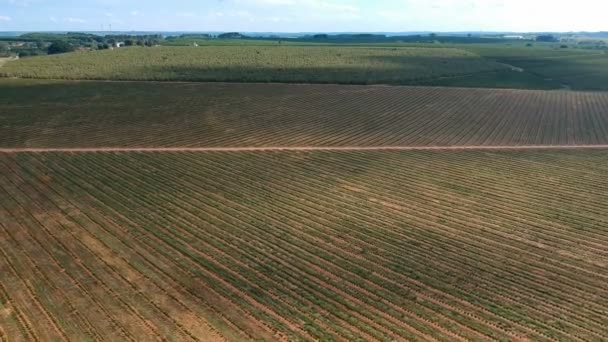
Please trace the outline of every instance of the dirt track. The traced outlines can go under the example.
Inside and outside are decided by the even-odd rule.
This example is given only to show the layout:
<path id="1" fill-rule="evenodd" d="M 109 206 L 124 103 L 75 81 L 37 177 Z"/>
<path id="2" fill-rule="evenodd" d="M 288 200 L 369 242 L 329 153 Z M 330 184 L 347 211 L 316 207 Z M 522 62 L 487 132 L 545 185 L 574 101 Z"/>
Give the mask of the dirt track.
<path id="1" fill-rule="evenodd" d="M 244 152 L 267 151 L 373 151 L 394 150 L 398 151 L 435 150 L 535 150 L 598 149 L 608 149 L 608 145 L 543 145 L 501 146 L 481 146 L 371 146 L 367 147 L 347 146 L 325 147 L 304 146 L 284 147 L 178 147 L 102 147 L 80 148 L 0 148 L 0 153 L 17 153 L 72 152 L 77 153 L 96 152 Z"/>

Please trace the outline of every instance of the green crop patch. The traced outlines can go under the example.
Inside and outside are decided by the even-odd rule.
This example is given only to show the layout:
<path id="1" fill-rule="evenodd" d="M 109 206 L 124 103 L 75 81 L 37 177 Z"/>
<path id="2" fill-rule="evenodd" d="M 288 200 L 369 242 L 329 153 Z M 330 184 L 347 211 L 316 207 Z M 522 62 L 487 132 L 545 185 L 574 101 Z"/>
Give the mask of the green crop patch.
<path id="1" fill-rule="evenodd" d="M 382 84 L 397 84 L 412 83 L 422 79 L 431 79 L 507 69 L 504 65 L 484 59 L 472 53 L 457 48 L 379 47 L 295 46 L 242 46 L 166 47 L 142 48 L 136 47 L 28 58 L 6 64 L 0 70 L 0 75 L 7 77 L 58 79 L 189 81 L 273 82 L 310 83 Z"/>

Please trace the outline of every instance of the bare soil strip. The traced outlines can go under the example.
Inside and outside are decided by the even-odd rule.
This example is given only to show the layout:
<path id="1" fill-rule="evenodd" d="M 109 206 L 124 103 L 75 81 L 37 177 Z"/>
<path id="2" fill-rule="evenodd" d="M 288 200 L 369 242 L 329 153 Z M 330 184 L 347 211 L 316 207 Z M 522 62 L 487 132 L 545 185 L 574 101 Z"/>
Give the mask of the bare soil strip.
<path id="1" fill-rule="evenodd" d="M 239 147 L 103 147 L 81 148 L 0 148 L 0 153 L 33 153 L 56 152 L 72 152 L 76 153 L 97 152 L 246 152 L 279 151 L 382 151 L 386 150 L 407 151 L 430 150 L 541 150 L 587 149 L 608 149 L 608 145 L 511 145 L 499 146 L 472 145 L 468 146 L 359 146 L 313 147 L 299 146 Z"/>

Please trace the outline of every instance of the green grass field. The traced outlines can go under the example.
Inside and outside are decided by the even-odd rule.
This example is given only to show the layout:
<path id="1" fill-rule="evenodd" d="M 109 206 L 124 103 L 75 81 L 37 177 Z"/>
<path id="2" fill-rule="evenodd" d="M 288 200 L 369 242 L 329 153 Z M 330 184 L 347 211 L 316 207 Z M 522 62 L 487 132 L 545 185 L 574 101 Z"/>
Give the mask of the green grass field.
<path id="1" fill-rule="evenodd" d="M 484 46 L 477 45 L 466 49 L 488 59 L 507 64 L 523 69 L 524 73 L 534 76 L 530 81 L 530 87 L 537 87 L 544 83 L 548 87 L 555 87 L 560 84 L 565 87 L 577 90 L 608 90 L 608 54 L 602 51 L 573 49 L 557 49 L 546 47 L 516 47 Z"/>
<path id="2" fill-rule="evenodd" d="M 0 147 L 177 147 L 294 146 L 366 146 L 527 145 L 608 144 L 608 93 L 448 88 L 364 86 L 260 84 L 84 82 L 24 80 L 0 80 Z"/>
<path id="3" fill-rule="evenodd" d="M 269 40 L 235 39 L 207 39 L 186 37 L 188 38 L 168 39 L 163 40 L 160 44 L 164 46 L 179 46 L 186 47 L 193 46 L 195 43 L 200 46 L 285 46 L 316 46 L 337 45 L 329 43 L 309 42 Z"/>
<path id="4" fill-rule="evenodd" d="M 348 83 L 361 84 L 376 83 L 397 84 L 412 83 L 421 80 L 500 70 L 506 70 L 505 66 L 482 58 L 469 52 L 452 48 L 404 48 L 316 46 L 305 47 L 299 46 L 207 46 L 203 47 L 179 47 L 131 48 L 28 58 L 7 64 L 0 69 L 0 75 L 8 77 L 66 79 L 94 79 L 127 80 L 275 82 L 334 83 Z"/>
<path id="5" fill-rule="evenodd" d="M 309 43 L 279 43 L 275 41 L 228 40 L 224 41 L 208 41 L 208 45 L 196 48 L 187 46 L 165 46 L 148 49 L 135 47 L 109 51 L 82 52 L 63 55 L 29 58 L 5 64 L 0 70 L 0 76 L 28 78 L 117 80 L 266 82 L 370 84 L 389 84 L 528 89 L 608 90 L 608 54 L 598 51 L 578 49 L 560 49 L 551 44 L 537 44 L 527 48 L 523 43 L 507 44 L 338 44 L 328 45 Z"/>
<path id="6" fill-rule="evenodd" d="M 389 84 L 525 89 L 608 90 L 608 54 L 601 51 L 569 48 L 564 50 L 553 44 L 535 43 L 531 48 L 522 43 L 464 44 L 391 43 L 377 44 L 342 44 L 296 43 L 260 40 L 210 40 L 198 48 L 190 46 L 165 46 L 153 48 L 124 48 L 112 51 L 101 51 L 29 58 L 7 64 L 0 68 L 0 76 L 9 77 L 57 79 L 192 81 L 267 82 L 365 84 Z M 176 40 L 175 45 L 187 44 Z"/>

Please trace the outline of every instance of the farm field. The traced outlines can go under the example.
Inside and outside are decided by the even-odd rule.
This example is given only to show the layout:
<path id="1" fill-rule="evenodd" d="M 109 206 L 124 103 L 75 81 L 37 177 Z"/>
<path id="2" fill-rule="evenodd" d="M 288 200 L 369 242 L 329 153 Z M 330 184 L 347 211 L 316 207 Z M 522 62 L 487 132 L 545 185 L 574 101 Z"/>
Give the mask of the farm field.
<path id="1" fill-rule="evenodd" d="M 386 47 L 293 46 L 243 46 L 170 47 L 140 48 L 135 47 L 119 49 L 27 58 L 4 65 L 0 70 L 0 76 L 7 77 L 58 79 L 189 81 L 281 82 L 368 84 L 372 83 L 393 84 L 411 83 L 421 80 L 508 69 L 505 65 L 484 59 L 473 53 L 454 48 Z"/>
<path id="2" fill-rule="evenodd" d="M 545 64 L 537 61 L 522 61 L 517 64 L 536 74 L 559 80 L 572 89 L 587 89 L 600 90 L 604 91 L 608 90 L 608 52 L 596 55 L 567 57 L 559 59 L 548 60 Z"/>
<path id="3" fill-rule="evenodd" d="M 11 61 L 13 59 L 8 58 L 4 58 L 0 57 L 0 67 L 1 67 L 7 62 Z"/>
<path id="4" fill-rule="evenodd" d="M 448 151 L 318 152 L 110 153 L 0 153 L 0 337 L 12 340 L 92 340 L 96 338 L 146 340 L 170 337 L 175 340 L 332 340 L 545 341 L 600 341 L 608 339 L 608 251 L 608 154 L 604 151 Z"/>
<path id="5" fill-rule="evenodd" d="M 0 148 L 169 147 L 359 146 L 371 146 L 570 145 L 608 144 L 608 94 L 597 92 L 534 91 L 481 89 L 367 86 L 195 83 L 81 82 L 24 80 L 2 80 L 0 84 Z"/>
<path id="6" fill-rule="evenodd" d="M 597 90 L 604 91 L 608 90 L 608 53 L 603 51 L 565 49 L 553 50 L 549 49 L 516 47 L 482 46 L 478 45 L 465 49 L 490 60 L 515 66 L 523 70 L 519 77 L 526 78 L 530 88 L 537 88 L 554 87 L 558 84 L 574 90 Z M 482 82 L 475 76 L 447 79 L 445 86 L 449 82 L 459 84 L 465 81 L 482 86 Z M 509 72 L 508 77 L 516 78 Z M 499 83 L 508 83 L 503 80 Z M 516 83 L 514 87 L 519 88 Z"/>
<path id="7" fill-rule="evenodd" d="M 324 83 L 343 84 L 387 84 L 548 90 L 552 89 L 607 90 L 608 78 L 607 70 L 608 54 L 601 51 L 570 48 L 560 50 L 559 45 L 537 43 L 529 47 L 522 43 L 472 44 L 389 43 L 381 44 L 332 44 L 283 42 L 258 40 L 207 41 L 208 46 L 165 46 L 153 48 L 131 48 L 28 58 L 6 64 L 0 70 L 0 77 L 87 80 L 215 81 L 240 82 Z"/>

